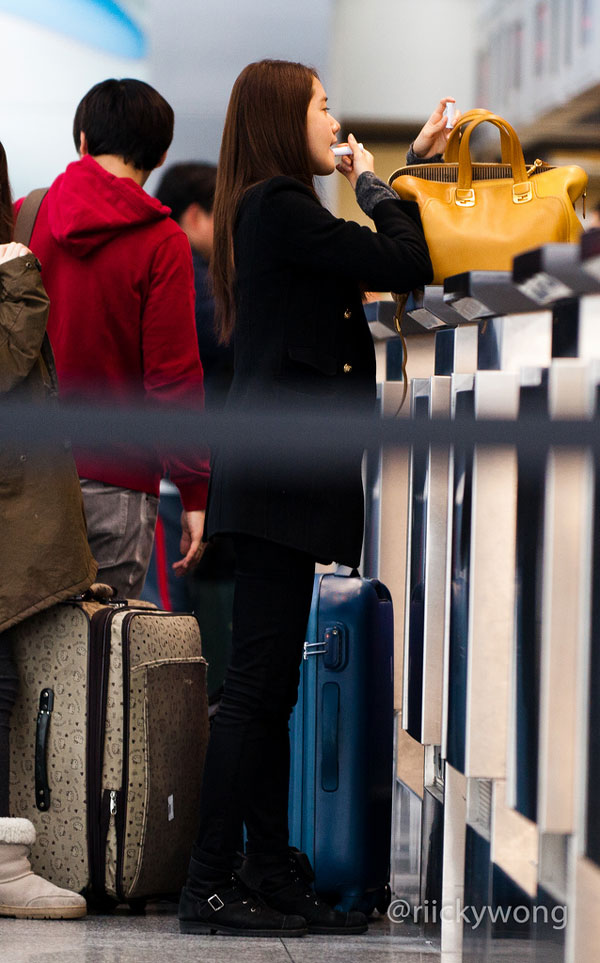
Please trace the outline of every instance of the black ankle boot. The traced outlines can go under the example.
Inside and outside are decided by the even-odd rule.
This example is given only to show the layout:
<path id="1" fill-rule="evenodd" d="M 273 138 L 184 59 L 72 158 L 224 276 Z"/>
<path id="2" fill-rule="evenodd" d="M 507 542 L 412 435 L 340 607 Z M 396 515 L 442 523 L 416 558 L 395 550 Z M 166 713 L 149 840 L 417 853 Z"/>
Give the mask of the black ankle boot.
<path id="1" fill-rule="evenodd" d="M 311 886 L 314 876 L 308 857 L 294 848 L 289 848 L 287 855 L 272 858 L 265 854 L 254 854 L 247 857 L 237 875 L 247 886 L 271 907 L 281 913 L 299 915 L 306 919 L 309 933 L 327 935 L 355 935 L 367 932 L 368 924 L 366 916 L 358 911 L 342 912 L 334 909 L 317 896 Z"/>
<path id="2" fill-rule="evenodd" d="M 192 857 L 187 881 L 181 892 L 178 914 L 180 923 L 180 932 L 188 934 L 213 934 L 220 933 L 230 935 L 292 937 L 305 935 L 307 931 L 306 920 L 299 916 L 285 915 L 268 906 L 254 894 L 233 874 L 223 875 Z"/>

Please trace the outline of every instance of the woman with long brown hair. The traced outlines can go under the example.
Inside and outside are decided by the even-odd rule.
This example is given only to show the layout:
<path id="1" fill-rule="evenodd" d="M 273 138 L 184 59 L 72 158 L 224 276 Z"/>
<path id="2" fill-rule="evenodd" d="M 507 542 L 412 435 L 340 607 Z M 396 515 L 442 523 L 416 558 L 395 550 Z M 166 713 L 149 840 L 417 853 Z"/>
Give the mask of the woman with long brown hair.
<path id="1" fill-rule="evenodd" d="M 234 85 L 225 122 L 214 207 L 215 232 L 212 274 L 221 337 L 234 343 L 235 373 L 228 399 L 229 410 L 302 410 L 337 415 L 356 406 L 369 413 L 375 400 L 375 355 L 360 296 L 364 289 L 406 291 L 431 281 L 432 268 L 415 206 L 403 202 L 373 174 L 373 157 L 349 135 L 351 154 L 338 161 L 332 150 L 340 126 L 328 110 L 326 94 L 315 71 L 298 63 L 263 61 L 246 66 Z M 220 707 L 214 719 L 205 771 L 199 830 L 179 908 L 181 932 L 289 936 L 311 933 L 357 934 L 368 929 L 363 913 L 336 911 L 314 895 L 306 857 L 288 846 L 289 717 L 297 697 L 300 664 L 313 587 L 315 560 L 358 566 L 363 536 L 363 500 L 360 450 L 341 467 L 266 466 L 257 456 L 240 469 L 224 450 L 214 456 L 207 514 L 207 536 L 229 533 L 234 539 L 236 559 L 232 654 Z M 361 208 L 374 219 L 377 232 L 334 217 L 320 202 L 313 183 L 314 176 L 332 174 L 336 165 L 355 190 Z M 441 110 L 420 133 L 420 148 L 431 153 L 443 138 Z M 244 826 L 248 838 L 243 866 L 235 864 Z"/>

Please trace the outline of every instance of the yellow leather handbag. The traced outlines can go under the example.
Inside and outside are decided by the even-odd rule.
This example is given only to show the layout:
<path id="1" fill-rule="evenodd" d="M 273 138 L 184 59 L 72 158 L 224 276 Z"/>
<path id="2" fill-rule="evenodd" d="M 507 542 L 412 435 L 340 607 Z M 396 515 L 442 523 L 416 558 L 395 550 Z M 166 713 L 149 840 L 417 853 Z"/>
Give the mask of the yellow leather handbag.
<path id="1" fill-rule="evenodd" d="M 587 175 L 580 166 L 551 167 L 539 160 L 527 169 L 518 135 L 507 121 L 490 112 L 472 111 L 461 118 L 447 145 L 446 163 L 420 164 L 402 168 L 392 174 L 388 182 L 402 199 L 416 201 L 419 207 L 424 230 L 435 272 L 434 283 L 441 284 L 446 277 L 469 270 L 511 270 L 514 255 L 549 242 L 575 242 L 583 230 L 573 206 L 575 201 L 586 193 Z M 470 154 L 470 140 L 473 132 L 481 123 L 492 123 L 501 134 L 502 163 L 473 163 Z"/>

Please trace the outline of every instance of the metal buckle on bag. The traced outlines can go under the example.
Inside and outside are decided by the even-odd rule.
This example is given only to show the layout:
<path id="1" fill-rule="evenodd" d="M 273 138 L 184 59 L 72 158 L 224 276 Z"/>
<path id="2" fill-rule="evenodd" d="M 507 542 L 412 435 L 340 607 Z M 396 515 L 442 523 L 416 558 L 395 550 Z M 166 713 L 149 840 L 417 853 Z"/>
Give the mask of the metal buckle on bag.
<path id="1" fill-rule="evenodd" d="M 215 912 L 221 910 L 225 904 L 217 894 L 213 894 L 212 896 L 207 899 L 208 904 Z"/>
<path id="2" fill-rule="evenodd" d="M 465 189 L 456 188 L 455 195 L 455 202 L 457 206 L 468 207 L 475 206 L 475 192 L 473 188 Z"/>
<path id="3" fill-rule="evenodd" d="M 513 203 L 518 204 L 525 203 L 532 200 L 533 196 L 533 191 L 531 183 L 527 182 L 521 182 L 523 183 L 513 185 L 512 193 L 513 195 Z"/>

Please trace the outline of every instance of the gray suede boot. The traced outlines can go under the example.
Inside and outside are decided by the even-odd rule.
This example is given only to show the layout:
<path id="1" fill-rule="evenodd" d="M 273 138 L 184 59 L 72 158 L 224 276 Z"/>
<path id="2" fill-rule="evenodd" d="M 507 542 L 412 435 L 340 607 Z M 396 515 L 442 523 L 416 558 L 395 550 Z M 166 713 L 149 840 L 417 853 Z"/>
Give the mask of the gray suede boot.
<path id="1" fill-rule="evenodd" d="M 36 835 L 34 825 L 26 818 L 0 818 L 0 916 L 34 919 L 70 919 L 82 917 L 86 914 L 86 902 L 84 898 L 73 892 L 58 887 L 41 877 L 34 874 L 29 863 L 29 848 L 35 841 Z"/>

